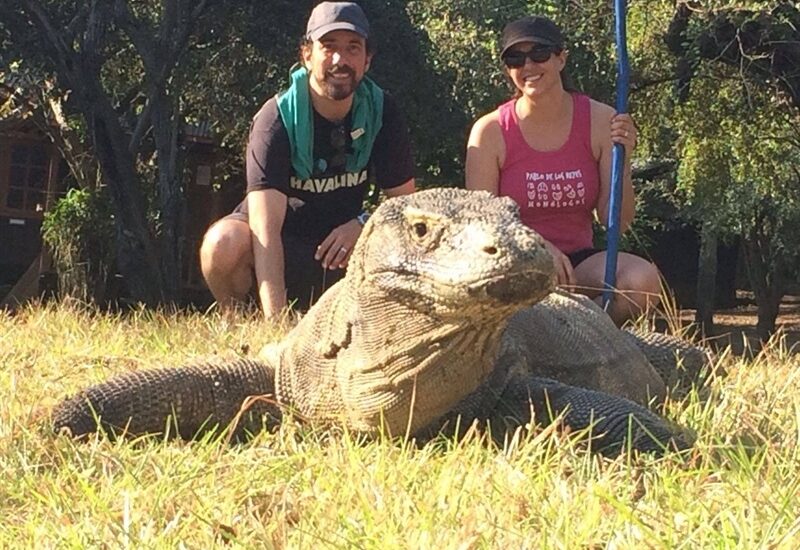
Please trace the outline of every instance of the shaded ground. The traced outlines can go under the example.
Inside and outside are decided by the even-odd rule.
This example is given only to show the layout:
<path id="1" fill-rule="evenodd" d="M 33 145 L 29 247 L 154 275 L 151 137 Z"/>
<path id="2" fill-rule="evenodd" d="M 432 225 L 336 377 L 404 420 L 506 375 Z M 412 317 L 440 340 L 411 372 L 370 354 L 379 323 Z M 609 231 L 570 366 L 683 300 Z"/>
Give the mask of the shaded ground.
<path id="1" fill-rule="evenodd" d="M 731 345 L 733 352 L 737 354 L 743 353 L 748 347 L 752 350 L 758 350 L 760 346 L 758 337 L 756 333 L 757 309 L 752 293 L 741 291 L 737 291 L 738 306 L 731 309 L 716 311 L 714 315 L 715 332 L 706 339 L 715 347 L 719 348 Z M 800 353 L 800 296 L 787 295 L 783 298 L 777 323 L 777 330 L 784 335 L 787 348 L 796 353 Z M 681 318 L 684 323 L 690 323 L 694 320 L 695 310 L 687 309 L 682 311 Z"/>

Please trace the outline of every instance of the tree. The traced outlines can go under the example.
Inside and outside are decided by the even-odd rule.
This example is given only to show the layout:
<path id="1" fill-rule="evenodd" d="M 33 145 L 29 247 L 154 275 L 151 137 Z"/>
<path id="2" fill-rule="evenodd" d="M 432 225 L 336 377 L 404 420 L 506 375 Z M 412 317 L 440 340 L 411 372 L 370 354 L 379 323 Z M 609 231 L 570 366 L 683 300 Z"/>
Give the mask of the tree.
<path id="1" fill-rule="evenodd" d="M 692 67 L 705 60 L 727 65 L 737 70 L 742 78 L 762 86 L 769 86 L 788 99 L 796 108 L 800 108 L 800 42 L 798 36 L 800 25 L 800 10 L 795 3 L 780 0 L 776 2 L 752 2 L 749 10 L 735 4 L 704 9 L 699 2 L 679 2 L 677 6 L 665 39 L 671 51 L 682 60 L 682 84 L 689 87 L 693 72 Z"/>
<path id="2" fill-rule="evenodd" d="M 651 162 L 676 159 L 675 175 L 660 179 L 650 190 L 645 211 L 652 210 L 664 196 L 672 219 L 665 224 L 685 223 L 698 227 L 701 236 L 696 321 L 708 331 L 712 328 L 717 243 L 739 235 L 759 308 L 759 330 L 764 338 L 773 330 L 785 278 L 794 266 L 793 251 L 800 243 L 788 227 L 795 219 L 798 155 L 798 111 L 796 106 L 798 46 L 798 9 L 786 2 L 749 2 L 745 7 L 731 2 L 655 2 L 646 10 L 630 10 L 628 36 L 634 74 L 631 102 L 640 131 L 639 155 Z"/>
<path id="3" fill-rule="evenodd" d="M 182 123 L 179 101 L 184 80 L 177 70 L 199 28 L 207 24 L 224 2 L 212 0 L 171 0 L 140 2 L 113 1 L 88 3 L 32 0 L 10 0 L 0 8 L 8 35 L 18 54 L 54 76 L 60 88 L 69 91 L 69 103 L 81 116 L 91 148 L 113 199 L 118 267 L 134 300 L 152 304 L 173 300 L 178 296 L 180 272 L 179 242 L 182 208 L 179 136 Z M 146 170 L 149 163 L 154 164 L 154 189 L 157 216 L 155 227 L 148 218 Z M 122 93 L 120 84 L 129 84 L 129 89 Z"/>
<path id="4" fill-rule="evenodd" d="M 690 192 L 697 216 L 704 220 L 704 232 L 741 234 L 749 276 L 758 306 L 758 332 L 764 340 L 773 332 L 789 269 L 796 261 L 800 239 L 790 227 L 797 227 L 800 154 L 800 72 L 797 67 L 800 62 L 800 11 L 784 1 L 759 10 L 721 9 L 699 14 L 680 6 L 673 21 L 682 20 L 682 24 L 674 25 L 666 43 L 693 67 L 684 82 L 682 112 L 678 120 L 682 129 L 683 183 Z M 675 32 L 680 31 L 680 40 L 675 39 Z"/>

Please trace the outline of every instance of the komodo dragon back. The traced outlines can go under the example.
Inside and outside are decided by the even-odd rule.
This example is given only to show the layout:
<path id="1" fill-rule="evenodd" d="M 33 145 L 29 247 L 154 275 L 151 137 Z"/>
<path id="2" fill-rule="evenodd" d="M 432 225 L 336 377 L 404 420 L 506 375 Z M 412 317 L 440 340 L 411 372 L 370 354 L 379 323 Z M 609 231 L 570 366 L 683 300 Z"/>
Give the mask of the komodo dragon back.
<path id="1" fill-rule="evenodd" d="M 55 426 L 79 435 L 95 430 L 98 416 L 103 426 L 126 429 L 128 434 L 160 433 L 173 422 L 179 436 L 191 437 L 207 425 L 226 427 L 250 395 L 267 395 L 271 404 L 261 412 L 276 420 L 287 407 L 304 420 L 318 424 L 335 423 L 366 434 L 423 435 L 448 424 L 455 415 L 462 415 L 467 422 L 502 419 L 508 430 L 534 421 L 547 421 L 560 412 L 573 430 L 594 426 L 619 447 L 626 440 L 635 448 L 646 450 L 688 446 L 687 440 L 661 418 L 626 399 L 567 385 L 533 374 L 526 364 L 521 346 L 511 345 L 502 336 L 512 315 L 544 299 L 554 289 L 553 262 L 540 237 L 520 222 L 518 209 L 511 199 L 456 189 L 434 189 L 384 201 L 366 225 L 352 255 L 345 277 L 329 289 L 279 344 L 272 346 L 266 361 L 239 360 L 226 364 L 205 365 L 127 374 L 83 391 L 55 408 Z M 636 423 L 652 436 L 627 438 L 616 427 Z"/>
<path id="2" fill-rule="evenodd" d="M 531 374 L 560 381 L 564 383 L 624 397 L 645 406 L 653 400 L 663 401 L 665 394 L 664 381 L 639 348 L 617 328 L 608 315 L 588 297 L 563 292 L 554 292 L 541 302 L 516 314 L 510 321 L 504 337 L 522 348 L 521 354 Z"/>

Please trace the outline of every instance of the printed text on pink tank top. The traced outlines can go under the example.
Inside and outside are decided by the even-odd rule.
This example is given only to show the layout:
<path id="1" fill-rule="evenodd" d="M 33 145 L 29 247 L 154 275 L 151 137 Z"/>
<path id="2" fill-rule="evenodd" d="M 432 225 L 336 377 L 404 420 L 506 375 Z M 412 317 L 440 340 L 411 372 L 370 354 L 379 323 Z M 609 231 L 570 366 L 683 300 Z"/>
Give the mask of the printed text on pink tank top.
<path id="1" fill-rule="evenodd" d="M 528 201 L 528 207 L 543 208 L 562 208 L 586 205 L 586 191 L 583 181 L 583 172 L 579 169 L 571 171 L 543 172 L 526 172 L 526 185 Z"/>

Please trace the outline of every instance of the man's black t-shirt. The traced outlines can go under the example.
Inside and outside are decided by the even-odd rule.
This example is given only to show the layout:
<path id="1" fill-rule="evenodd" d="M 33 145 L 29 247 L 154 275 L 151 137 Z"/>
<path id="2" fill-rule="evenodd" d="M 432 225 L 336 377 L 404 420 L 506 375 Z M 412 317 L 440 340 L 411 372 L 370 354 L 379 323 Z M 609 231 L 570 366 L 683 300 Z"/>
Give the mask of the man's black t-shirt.
<path id="1" fill-rule="evenodd" d="M 252 124 L 246 154 L 247 190 L 276 189 L 288 196 L 288 205 L 282 233 L 318 244 L 336 227 L 353 219 L 360 213 L 367 189 L 368 181 L 375 181 L 380 188 L 386 189 L 398 186 L 413 178 L 413 164 L 408 129 L 394 100 L 385 93 L 381 128 L 376 137 L 367 167 L 358 173 L 348 173 L 344 164 L 346 153 L 351 152 L 352 138 L 359 139 L 358 133 L 352 131 L 349 116 L 339 123 L 333 123 L 314 112 L 314 158 L 316 162 L 312 176 L 304 181 L 296 177 L 291 162 L 290 144 L 286 128 L 280 116 L 275 96 L 267 101 L 255 117 Z"/>

